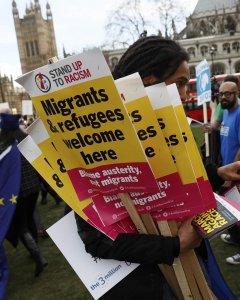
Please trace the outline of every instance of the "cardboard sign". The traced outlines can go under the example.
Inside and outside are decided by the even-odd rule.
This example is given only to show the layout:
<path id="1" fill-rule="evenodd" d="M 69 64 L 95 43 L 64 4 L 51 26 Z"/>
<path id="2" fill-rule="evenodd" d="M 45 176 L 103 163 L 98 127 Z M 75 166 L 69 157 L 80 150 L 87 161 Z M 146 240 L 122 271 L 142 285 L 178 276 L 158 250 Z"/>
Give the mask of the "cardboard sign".
<path id="1" fill-rule="evenodd" d="M 33 115 L 33 108 L 32 101 L 30 100 L 22 100 L 22 115 Z"/>
<path id="2" fill-rule="evenodd" d="M 184 136 L 184 140 L 189 157 L 201 192 L 204 206 L 203 209 L 204 211 L 210 208 L 216 207 L 216 201 L 204 166 L 200 154 L 190 127 L 187 120 L 176 85 L 172 84 L 167 86 L 167 88 L 174 111 L 178 120 L 178 123 L 183 136 Z"/>
<path id="3" fill-rule="evenodd" d="M 203 61 L 199 63 L 196 67 L 197 89 L 197 92 L 198 106 L 202 105 L 204 103 L 211 101 L 211 87 L 210 70 L 209 66 L 205 58 Z"/>
<path id="4" fill-rule="evenodd" d="M 0 112 L 1 110 L 5 111 L 9 109 L 10 109 L 9 103 L 7 102 L 2 102 L 4 103 L 0 103 Z"/>
<path id="5" fill-rule="evenodd" d="M 104 193 L 108 194 L 154 190 L 158 190 L 158 186 L 125 108 L 118 93 L 109 69 L 102 53 L 98 50 L 94 50 L 70 57 L 28 73 L 17 80 L 31 95 L 35 108 L 53 141 L 57 140 L 61 141 L 56 146 L 67 170 L 73 184 L 80 199 L 84 199 L 99 193 Z"/>
<path id="6" fill-rule="evenodd" d="M 114 260 L 108 260 L 96 258 L 93 257 L 85 251 L 85 247 L 77 232 L 77 228 L 73 212 L 69 212 L 66 216 L 46 230 L 56 245 L 63 254 L 69 263 L 86 287 L 93 297 L 94 299 L 98 299 L 135 269 L 138 267 L 138 264 L 131 263 Z"/>
<path id="7" fill-rule="evenodd" d="M 166 85 L 164 83 L 160 83 L 146 88 L 147 93 L 152 104 L 157 117 L 161 125 L 161 128 L 166 140 L 168 146 L 172 155 L 175 160 L 178 171 L 182 181 L 185 186 L 188 196 L 188 197 L 184 203 L 189 211 L 189 216 L 194 215 L 203 211 L 204 211 L 203 199 L 197 182 L 195 173 L 192 166 L 191 161 L 186 148 L 185 141 L 186 137 L 184 132 L 181 132 L 181 130 L 173 108 L 171 102 Z"/>
<path id="8" fill-rule="evenodd" d="M 123 99 L 134 126 L 136 130 L 140 141 L 145 151 L 145 153 L 151 166 L 160 189 L 163 193 L 161 199 L 162 204 L 166 200 L 182 197 L 184 192 L 183 190 L 183 186 L 173 159 L 169 150 L 155 114 L 150 101 L 147 95 L 139 74 L 137 73 L 125 77 L 115 81 L 119 92 Z M 173 200 L 171 204 L 175 204 Z M 178 193 L 175 192 L 177 188 Z"/>
<path id="9" fill-rule="evenodd" d="M 63 183 L 43 154 L 39 147 L 35 143 L 31 136 L 27 136 L 25 139 L 18 144 L 18 149 L 22 154 L 32 165 L 36 170 L 48 183 L 68 205 L 82 217 L 86 220 L 86 217 L 82 211 L 84 207 L 85 207 L 91 203 L 91 200 L 88 200 L 81 202 L 68 192 Z"/>

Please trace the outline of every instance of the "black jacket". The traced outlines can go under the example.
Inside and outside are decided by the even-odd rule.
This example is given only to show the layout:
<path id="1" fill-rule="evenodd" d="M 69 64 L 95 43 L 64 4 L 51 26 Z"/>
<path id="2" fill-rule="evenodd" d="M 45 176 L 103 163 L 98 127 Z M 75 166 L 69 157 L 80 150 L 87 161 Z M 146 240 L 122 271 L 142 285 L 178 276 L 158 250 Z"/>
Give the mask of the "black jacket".
<path id="1" fill-rule="evenodd" d="M 162 299 L 164 278 L 158 266 L 157 265 L 161 263 L 172 265 L 174 258 L 179 255 L 180 246 L 178 237 L 164 237 L 155 235 L 135 234 L 119 234 L 116 240 L 113 241 L 90 225 L 76 214 L 75 215 L 79 234 L 85 245 L 85 250 L 94 257 L 97 257 L 107 259 L 113 259 L 135 263 L 140 263 L 140 266 L 132 272 L 125 278 L 99 299 L 104 300 L 134 300 L 132 299 L 144 300 L 149 299 L 154 300 L 158 300 Z"/>

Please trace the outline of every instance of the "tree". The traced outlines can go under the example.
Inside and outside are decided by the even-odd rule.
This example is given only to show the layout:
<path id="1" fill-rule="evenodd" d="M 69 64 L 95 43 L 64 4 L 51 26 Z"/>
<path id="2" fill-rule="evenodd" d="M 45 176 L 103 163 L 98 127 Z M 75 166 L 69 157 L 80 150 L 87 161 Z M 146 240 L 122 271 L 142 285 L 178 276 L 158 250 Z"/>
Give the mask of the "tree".
<path id="1" fill-rule="evenodd" d="M 184 22 L 186 18 L 186 14 L 183 8 L 179 3 L 179 1 L 175 0 L 153 0 L 153 3 L 155 3 L 158 12 L 159 20 L 159 29 L 164 33 L 163 36 L 171 38 L 177 39 L 177 29 L 175 28 L 181 28 L 185 22 Z"/>
<path id="2" fill-rule="evenodd" d="M 113 48 L 126 47 L 133 43 L 136 40 L 147 32 L 151 34 L 157 34 L 172 38 L 177 38 L 177 32 L 176 28 L 180 28 L 184 26 L 185 14 L 182 7 L 177 0 L 123 0 L 115 11 L 111 12 L 111 14 L 108 18 L 107 23 L 105 27 L 107 39 L 103 47 L 109 47 Z"/>
<path id="3" fill-rule="evenodd" d="M 121 47 L 126 47 L 133 43 L 144 31 L 148 25 L 148 22 L 144 16 L 141 10 L 141 0 L 125 0 L 120 4 L 116 10 L 112 12 L 108 19 L 107 24 L 105 28 L 108 39 L 105 44 L 105 46 L 111 46 L 112 48 Z"/>

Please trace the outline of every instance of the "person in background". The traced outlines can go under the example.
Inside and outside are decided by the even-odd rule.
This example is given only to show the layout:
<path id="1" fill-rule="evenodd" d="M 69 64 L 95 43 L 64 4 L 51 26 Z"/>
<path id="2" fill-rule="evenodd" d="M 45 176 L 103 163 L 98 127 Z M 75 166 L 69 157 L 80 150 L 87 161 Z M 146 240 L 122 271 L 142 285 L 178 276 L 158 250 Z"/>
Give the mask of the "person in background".
<path id="1" fill-rule="evenodd" d="M 20 156 L 15 139 L 12 133 L 18 126 L 18 121 L 21 115 L 15 115 L 8 119 L 1 119 L 1 112 L 0 114 L 0 299 L 3 300 L 5 299 L 8 281 L 9 270 L 6 256 L 3 243 L 11 223 L 12 219 L 16 206 L 20 189 L 21 173 L 21 160 Z"/>
<path id="2" fill-rule="evenodd" d="M 219 93 L 220 97 L 220 102 L 222 109 L 224 109 L 222 120 L 222 124 L 220 132 L 221 144 L 221 148 L 222 164 L 225 165 L 237 160 L 239 160 L 240 144 L 240 107 L 238 103 L 238 87 L 236 83 L 232 82 L 225 82 L 221 84 Z M 221 235 L 221 239 L 226 243 L 231 244 L 235 244 L 240 246 L 240 231 L 239 226 L 240 225 L 236 224 L 228 230 L 229 234 L 225 233 Z M 230 257 L 226 258 L 226 261 L 231 264 L 240 264 L 240 252 Z M 231 186 L 231 181 L 226 181 L 222 187 L 227 188 Z"/>
<path id="3" fill-rule="evenodd" d="M 48 264 L 44 257 L 42 256 L 37 244 L 37 231 L 36 226 L 33 215 L 37 200 L 40 188 L 39 178 L 37 173 L 28 161 L 20 154 L 21 160 L 21 176 L 20 189 L 17 203 L 15 211 L 7 234 L 7 239 L 11 242 L 14 247 L 17 247 L 18 242 L 19 238 L 23 244 L 29 252 L 35 263 L 35 269 L 34 274 L 37 278 L 40 274 L 47 265 Z M 6 134 L 6 125 L 13 119 L 15 115 L 7 114 L 2 113 L 0 125 L 1 129 L 0 136 L 1 141 Z M 19 127 L 19 123 L 11 130 L 11 138 L 14 142 L 18 143 L 28 135 L 22 131 Z"/>
<path id="4" fill-rule="evenodd" d="M 162 264 L 172 265 L 175 257 L 182 253 L 199 246 L 201 242 L 201 238 L 194 229 L 191 224 L 191 218 L 183 222 L 180 227 L 176 236 L 166 236 L 138 234 L 119 234 L 114 242 L 89 224 L 76 214 L 75 215 L 76 221 L 80 237 L 84 243 L 86 251 L 94 257 L 139 263 L 141 265 L 99 299 L 103 300 L 134 299 L 143 300 L 147 299 L 156 300 L 166 299 L 167 300 L 176 299 L 157 265 Z M 188 54 L 179 44 L 172 40 L 163 38 L 159 36 L 150 36 L 141 38 L 128 48 L 113 71 L 113 77 L 116 79 L 138 72 L 140 75 L 145 86 L 149 86 L 157 83 L 164 82 L 168 84 L 176 83 L 180 96 L 182 100 L 186 98 L 186 85 L 189 79 L 188 59 Z M 239 168 L 240 164 L 230 167 L 226 172 L 215 168 L 216 174 L 222 175 L 222 171 L 227 176 L 239 176 L 235 170 Z"/>
<path id="5" fill-rule="evenodd" d="M 219 92 L 217 95 L 217 87 L 215 93 L 214 98 L 210 103 L 211 107 L 211 120 L 210 125 L 208 124 L 204 124 L 203 127 L 204 131 L 210 133 L 211 133 L 213 129 L 218 130 L 220 127 L 222 121 L 224 109 L 221 107 L 221 103 L 218 101 L 217 100 L 219 97 Z M 228 75 L 225 77 L 224 78 L 223 82 L 231 82 L 235 83 L 238 87 L 239 90 L 239 80 L 237 76 L 230 74 L 232 75 Z M 240 103 L 240 98 L 238 98 L 238 102 Z M 219 86 L 218 89 L 219 91 Z"/>

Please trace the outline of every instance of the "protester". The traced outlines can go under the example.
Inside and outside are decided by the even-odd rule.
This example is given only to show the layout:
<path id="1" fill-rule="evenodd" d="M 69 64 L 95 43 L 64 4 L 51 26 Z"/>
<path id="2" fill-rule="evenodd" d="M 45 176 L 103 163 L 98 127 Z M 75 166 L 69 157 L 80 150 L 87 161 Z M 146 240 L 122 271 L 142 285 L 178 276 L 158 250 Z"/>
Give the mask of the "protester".
<path id="1" fill-rule="evenodd" d="M 18 126 L 18 121 L 21 115 L 14 115 L 10 120 L 2 119 L 0 113 L 0 299 L 3 300 L 5 299 L 8 280 L 8 275 L 9 271 L 8 269 L 7 258 L 4 251 L 3 243 L 13 216 L 18 198 L 20 187 L 21 161 L 20 154 L 17 148 L 17 145 L 12 133 Z"/>
<path id="2" fill-rule="evenodd" d="M 169 299 L 167 300 L 176 299 L 157 265 L 162 263 L 172 265 L 175 257 L 182 253 L 194 248 L 200 245 L 201 239 L 191 225 L 191 218 L 182 223 L 175 237 L 166 237 L 154 235 L 136 234 L 119 234 L 115 241 L 111 240 L 75 214 L 79 234 L 85 245 L 86 251 L 95 257 L 140 263 L 140 266 L 100 298 L 105 300 L 109 299 L 113 300 L 124 299 Z M 145 86 L 151 85 L 162 82 L 169 84 L 176 83 L 180 96 L 183 101 L 186 97 L 186 85 L 189 79 L 188 59 L 188 55 L 184 49 L 177 43 L 169 39 L 165 39 L 159 36 L 142 37 L 129 48 L 122 57 L 116 66 L 113 73 L 114 78 L 117 79 L 134 73 L 139 72 Z"/>
<path id="3" fill-rule="evenodd" d="M 240 145 L 240 107 L 238 103 L 238 87 L 236 83 L 230 82 L 224 82 L 220 87 L 220 93 L 219 91 L 221 108 L 224 109 L 221 128 L 220 132 L 221 144 L 221 150 L 222 164 L 225 165 L 239 159 Z M 222 234 L 221 238 L 225 243 L 232 244 L 236 244 L 240 246 L 240 230 L 237 224 L 229 229 L 229 234 Z M 226 258 L 226 261 L 231 264 L 240 264 L 240 252 L 230 257 Z M 231 181 L 226 181 L 223 186 L 223 187 L 227 188 L 231 185 Z"/>
<path id="4" fill-rule="evenodd" d="M 8 229 L 7 237 L 10 242 L 16 247 L 18 243 L 19 238 L 23 244 L 29 252 L 35 263 L 35 270 L 34 275 L 37 276 L 42 272 L 45 266 L 47 266 L 47 262 L 41 254 L 39 249 L 37 245 L 37 234 L 36 225 L 33 216 L 35 207 L 39 192 L 40 186 L 38 176 L 36 172 L 29 162 L 21 155 L 21 175 L 20 190 L 16 207 L 9 230 Z M 1 114 L 1 127 L 0 140 L 2 140 L 2 137 L 6 134 L 6 130 L 8 130 L 9 123 L 11 124 L 15 119 L 15 115 L 7 114 Z M 19 128 L 19 124 L 15 122 L 14 127 L 11 132 L 11 136 L 12 140 L 18 143 L 19 142 L 26 137 L 26 133 L 25 133 Z"/>
<path id="5" fill-rule="evenodd" d="M 218 130 L 221 124 L 223 116 L 224 109 L 221 107 L 221 103 L 218 101 L 217 101 L 219 98 L 219 94 L 218 94 L 214 96 L 214 99 L 212 99 L 210 104 L 211 106 L 211 120 L 210 125 L 208 124 L 204 124 L 203 127 L 204 131 L 210 133 L 211 133 L 213 129 Z M 239 80 L 237 76 L 231 74 L 224 77 L 223 83 L 224 82 L 231 82 L 236 83 L 239 89 Z M 238 102 L 240 103 L 240 98 L 238 98 Z M 215 94 L 217 93 L 215 90 Z"/>
<path id="6" fill-rule="evenodd" d="M 240 107 L 238 104 L 238 88 L 236 84 L 232 82 L 225 82 L 221 84 L 219 93 L 221 106 L 224 110 L 222 123 L 220 133 L 221 145 L 221 149 L 222 165 L 226 165 L 234 161 L 237 155 L 240 150 Z"/>

